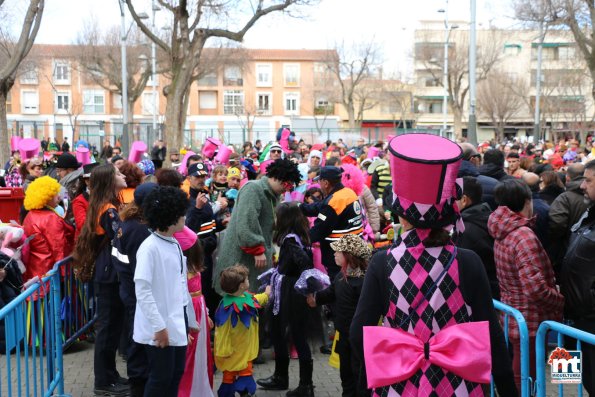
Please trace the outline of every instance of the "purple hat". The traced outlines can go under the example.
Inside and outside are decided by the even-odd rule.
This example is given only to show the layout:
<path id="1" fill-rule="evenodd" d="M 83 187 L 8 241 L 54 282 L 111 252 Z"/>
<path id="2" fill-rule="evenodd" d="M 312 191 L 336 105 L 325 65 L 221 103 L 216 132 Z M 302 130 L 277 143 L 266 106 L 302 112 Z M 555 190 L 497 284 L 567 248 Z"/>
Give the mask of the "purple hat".
<path id="1" fill-rule="evenodd" d="M 421 228 L 442 227 L 455 224 L 460 218 L 460 213 L 455 201 L 462 196 L 462 182 L 456 179 L 462 157 L 462 150 L 459 145 L 445 138 L 429 134 L 404 134 L 394 138 L 389 142 L 391 173 L 394 197 L 392 209 L 399 216 L 410 222 L 413 226 Z"/>

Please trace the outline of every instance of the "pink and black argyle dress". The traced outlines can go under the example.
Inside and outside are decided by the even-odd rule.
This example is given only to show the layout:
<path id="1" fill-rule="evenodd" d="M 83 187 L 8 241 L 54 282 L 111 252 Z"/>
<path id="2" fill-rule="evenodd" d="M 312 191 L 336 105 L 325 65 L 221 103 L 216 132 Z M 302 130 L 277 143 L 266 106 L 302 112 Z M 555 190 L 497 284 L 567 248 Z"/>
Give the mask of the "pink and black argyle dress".
<path id="1" fill-rule="evenodd" d="M 383 325 L 387 327 L 400 328 L 418 337 L 422 342 L 426 342 L 439 331 L 455 324 L 471 322 L 471 308 L 465 303 L 459 285 L 458 262 L 453 257 L 456 251 L 455 245 L 450 244 L 443 247 L 427 248 L 421 244 L 429 233 L 429 229 L 414 229 L 402 234 L 394 247 L 389 252 L 389 259 L 387 265 L 390 269 L 389 304 Z M 483 396 L 482 388 L 479 384 L 468 381 L 442 368 L 426 362 L 410 379 L 374 390 L 373 396 L 389 397 L 404 396 Z M 435 281 L 442 273 L 450 262 L 449 267 L 435 286 Z M 428 290 L 433 288 L 434 292 L 428 297 Z"/>

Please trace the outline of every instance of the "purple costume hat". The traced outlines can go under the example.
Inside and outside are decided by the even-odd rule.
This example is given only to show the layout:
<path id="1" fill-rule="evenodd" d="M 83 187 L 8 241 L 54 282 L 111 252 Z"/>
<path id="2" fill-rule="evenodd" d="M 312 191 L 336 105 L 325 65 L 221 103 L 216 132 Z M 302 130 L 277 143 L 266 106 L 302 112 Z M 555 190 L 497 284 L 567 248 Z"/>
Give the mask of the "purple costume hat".
<path id="1" fill-rule="evenodd" d="M 460 213 L 455 201 L 462 196 L 462 181 L 457 179 L 457 174 L 462 160 L 462 150 L 456 143 L 449 140 L 435 135 L 425 134 L 405 134 L 393 138 L 388 145 L 391 154 L 390 163 L 394 197 L 392 209 L 394 213 L 410 222 L 414 227 L 421 228 L 444 227 L 458 223 L 457 228 L 461 233 Z"/>

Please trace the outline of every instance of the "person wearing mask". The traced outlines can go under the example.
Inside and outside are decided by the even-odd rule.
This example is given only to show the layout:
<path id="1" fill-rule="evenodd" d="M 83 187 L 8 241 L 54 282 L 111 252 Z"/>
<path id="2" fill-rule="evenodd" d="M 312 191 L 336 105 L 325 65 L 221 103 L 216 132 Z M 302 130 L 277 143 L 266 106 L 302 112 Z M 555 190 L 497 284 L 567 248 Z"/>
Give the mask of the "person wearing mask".
<path id="1" fill-rule="evenodd" d="M 585 165 L 584 178 L 581 184 L 585 201 L 589 204 L 588 208 L 577 223 L 571 228 L 570 243 L 563 261 L 561 281 L 561 291 L 566 299 L 565 306 L 566 317 L 574 322 L 573 326 L 589 333 L 595 333 L 595 292 L 594 288 L 595 282 L 595 238 L 595 161 L 593 160 Z M 595 394 L 595 351 L 594 347 L 585 343 L 582 347 L 582 384 L 590 395 Z"/>
<path id="2" fill-rule="evenodd" d="M 460 147 L 450 140 L 430 134 L 404 134 L 392 139 L 390 143 L 394 201 L 393 213 L 403 227 L 403 231 L 389 249 L 377 252 L 369 263 L 358 304 L 350 329 L 350 339 L 356 359 L 366 364 L 360 371 L 359 384 L 373 388 L 374 395 L 423 395 L 450 396 L 458 394 L 455 390 L 464 390 L 463 395 L 483 395 L 482 384 L 488 384 L 492 375 L 499 395 L 513 397 L 518 395 L 513 379 L 510 358 L 499 322 L 493 306 L 488 279 L 480 259 L 474 252 L 457 247 L 448 230 L 452 230 L 455 237 L 459 234 L 460 215 L 455 202 L 461 198 L 462 188 L 455 182 L 462 155 Z M 450 347 L 444 356 L 436 354 L 436 360 L 431 359 L 436 341 L 445 338 Z M 477 351 L 467 352 L 455 341 L 460 338 L 473 338 Z M 446 365 L 454 358 L 462 358 L 455 366 Z M 398 354 L 410 347 L 412 354 Z M 424 346 L 421 351 L 412 346 Z M 377 326 L 382 318 L 382 326 Z"/>
<path id="3" fill-rule="evenodd" d="M 91 173 L 89 186 L 90 194 L 87 217 L 76 246 L 73 256 L 75 269 L 79 278 L 84 282 L 93 280 L 96 296 L 96 314 L 97 318 L 95 326 L 96 334 L 94 356 L 94 391 L 96 395 L 123 395 L 128 393 L 128 380 L 121 377 L 116 368 L 116 351 L 122 330 L 124 315 L 124 307 L 119 294 L 119 280 L 113 263 L 111 244 L 117 234 L 121 223 L 118 213 L 120 205 L 118 198 L 119 192 L 126 187 L 125 177 L 111 164 L 97 166 Z"/>

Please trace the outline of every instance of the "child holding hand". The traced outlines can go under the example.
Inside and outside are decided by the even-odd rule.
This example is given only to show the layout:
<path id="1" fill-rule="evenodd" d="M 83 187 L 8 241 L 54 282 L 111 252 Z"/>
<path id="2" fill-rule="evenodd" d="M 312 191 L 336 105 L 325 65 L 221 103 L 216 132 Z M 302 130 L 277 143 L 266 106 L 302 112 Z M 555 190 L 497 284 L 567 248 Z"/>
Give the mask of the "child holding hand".
<path id="1" fill-rule="evenodd" d="M 252 361 L 258 356 L 259 344 L 258 309 L 267 303 L 271 292 L 271 286 L 267 287 L 264 293 L 254 294 L 248 292 L 250 285 L 248 276 L 250 271 L 244 266 L 239 264 L 222 270 L 220 277 L 221 290 L 225 293 L 215 314 L 215 338 L 214 353 L 216 367 L 224 373 L 222 383 L 218 390 L 218 397 L 234 397 L 236 392 L 243 396 L 251 396 L 255 394 L 256 384 L 252 375 Z"/>

